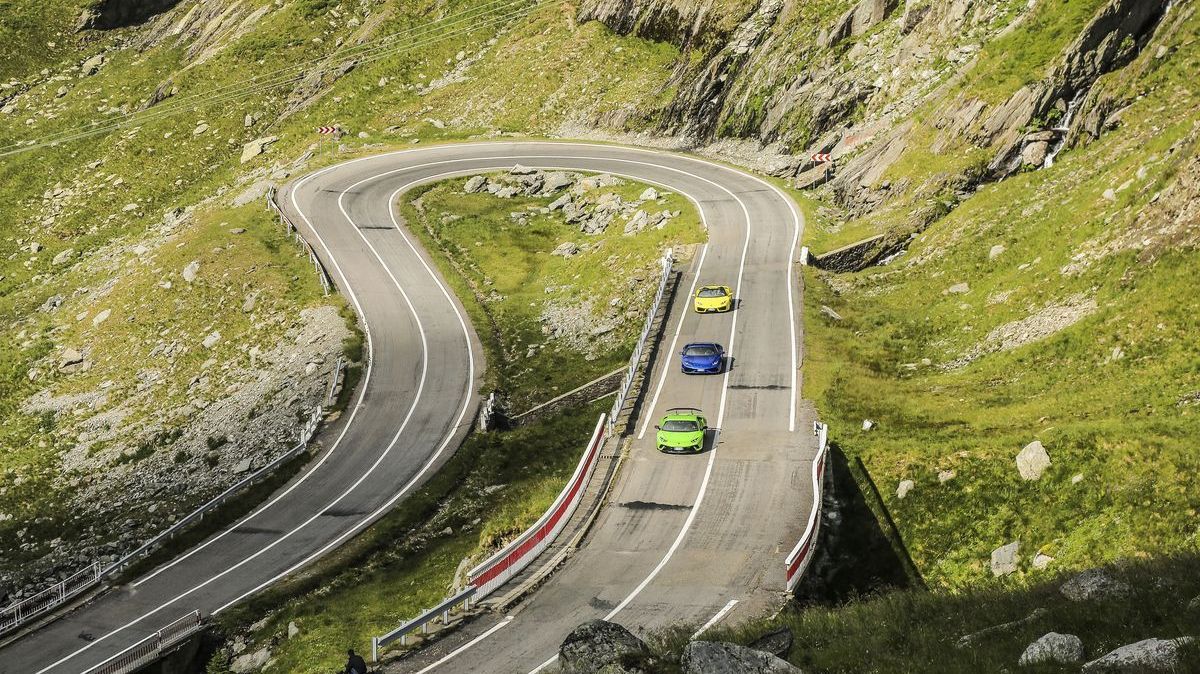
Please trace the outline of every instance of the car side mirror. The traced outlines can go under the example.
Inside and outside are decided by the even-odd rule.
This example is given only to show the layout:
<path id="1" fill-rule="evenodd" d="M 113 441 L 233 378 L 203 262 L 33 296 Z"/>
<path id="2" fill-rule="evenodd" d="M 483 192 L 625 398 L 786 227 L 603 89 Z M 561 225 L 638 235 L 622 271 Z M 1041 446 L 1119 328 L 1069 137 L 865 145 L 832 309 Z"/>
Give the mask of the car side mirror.
<path id="1" fill-rule="evenodd" d="M 661 426 L 659 425 L 655 425 L 655 430 L 661 430 Z"/>

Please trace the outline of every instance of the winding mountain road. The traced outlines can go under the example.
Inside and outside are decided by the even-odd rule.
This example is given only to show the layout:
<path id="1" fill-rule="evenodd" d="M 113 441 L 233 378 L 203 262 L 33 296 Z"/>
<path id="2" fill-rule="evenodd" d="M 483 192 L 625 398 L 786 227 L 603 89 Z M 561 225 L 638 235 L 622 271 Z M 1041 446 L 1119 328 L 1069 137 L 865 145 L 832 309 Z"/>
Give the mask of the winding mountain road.
<path id="1" fill-rule="evenodd" d="M 428 147 L 348 161 L 302 178 L 280 193 L 279 201 L 315 247 L 343 292 L 360 313 L 368 335 L 369 365 L 352 409 L 320 438 L 329 447 L 315 463 L 246 518 L 128 586 L 113 590 L 0 650 L 0 674 L 84 671 L 196 608 L 206 615 L 221 611 L 316 559 L 368 526 L 437 469 L 470 428 L 482 364 L 478 342 L 461 308 L 428 258 L 399 224 L 392 206 L 398 195 L 421 182 L 520 165 L 624 174 L 687 195 L 697 204 L 710 231 L 710 243 L 694 258 L 680 289 L 707 282 L 734 286 L 739 308 L 729 314 L 700 316 L 689 311 L 688 297 L 676 300 L 656 367 L 614 492 L 582 549 L 511 617 L 484 618 L 398 667 L 407 670 L 515 672 L 553 665 L 550 659 L 563 636 L 584 619 L 607 616 L 637 629 L 759 612 L 778 604 L 783 592 L 783 558 L 797 539 L 813 503 L 808 476 L 816 447 L 810 434 L 811 412 L 799 401 L 800 299 L 792 264 L 803 219 L 792 202 L 772 185 L 743 172 L 692 157 L 625 147 L 578 143 L 502 142 Z M 719 429 L 702 455 L 663 456 L 653 449 L 653 421 L 667 406 L 701 406 Z M 679 374 L 674 352 L 691 340 L 720 340 L 731 354 L 731 367 L 721 376 L 689 377 Z"/>

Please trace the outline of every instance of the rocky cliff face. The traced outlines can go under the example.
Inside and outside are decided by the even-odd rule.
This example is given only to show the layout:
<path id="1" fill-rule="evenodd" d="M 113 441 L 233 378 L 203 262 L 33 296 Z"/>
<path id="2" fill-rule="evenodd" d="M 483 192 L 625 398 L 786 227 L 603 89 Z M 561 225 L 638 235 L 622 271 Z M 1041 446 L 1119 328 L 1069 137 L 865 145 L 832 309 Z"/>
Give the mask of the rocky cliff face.
<path id="1" fill-rule="evenodd" d="M 180 0 L 100 0 L 82 12 L 76 29 L 81 30 L 91 29 L 106 30 L 125 27 L 142 23 L 152 17 L 168 10 L 179 4 Z"/>

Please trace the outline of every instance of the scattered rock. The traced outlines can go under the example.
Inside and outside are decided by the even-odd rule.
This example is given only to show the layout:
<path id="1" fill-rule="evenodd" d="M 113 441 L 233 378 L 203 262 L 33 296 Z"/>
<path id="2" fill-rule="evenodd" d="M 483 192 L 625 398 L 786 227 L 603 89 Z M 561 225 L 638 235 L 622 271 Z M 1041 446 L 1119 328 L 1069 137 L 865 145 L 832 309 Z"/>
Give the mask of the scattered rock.
<path id="1" fill-rule="evenodd" d="M 1033 568 L 1040 570 L 1044 570 L 1054 561 L 1053 557 L 1039 552 L 1035 556 L 1032 561 Z"/>
<path id="2" fill-rule="evenodd" d="M 104 54 L 99 54 L 92 57 L 83 62 L 80 67 L 81 75 L 85 77 L 93 75 L 105 64 L 105 58 Z"/>
<path id="3" fill-rule="evenodd" d="M 830 307 L 826 305 L 822 305 L 820 309 L 820 313 L 825 316 L 835 321 L 842 321 L 843 317 Z"/>
<path id="4" fill-rule="evenodd" d="M 1018 540 L 995 549 L 991 554 L 991 559 L 990 566 L 994 577 L 998 577 L 1011 574 L 1017 570 L 1020 558 L 1019 553 L 1020 542 Z"/>
<path id="5" fill-rule="evenodd" d="M 1026 166 L 1042 167 L 1045 163 L 1050 151 L 1050 146 L 1048 142 L 1040 140 L 1026 144 L 1022 150 L 1021 154 L 1022 162 Z"/>
<path id="6" fill-rule="evenodd" d="M 791 649 L 794 642 L 794 635 L 790 628 L 785 626 L 761 636 L 749 645 L 751 649 L 768 653 L 780 658 L 786 658 Z"/>
<path id="7" fill-rule="evenodd" d="M 994 260 L 1004 253 L 1006 251 L 1006 247 L 1000 244 L 996 244 L 990 248 L 988 257 L 989 261 Z"/>
<path id="8" fill-rule="evenodd" d="M 1182 647 L 1192 642 L 1190 636 L 1167 640 L 1152 638 L 1122 646 L 1097 659 L 1085 664 L 1082 669 L 1083 674 L 1117 673 L 1124 674 L 1143 674 L 1153 672 L 1172 672 L 1181 664 L 1180 653 Z"/>
<path id="9" fill-rule="evenodd" d="M 654 201 L 659 198 L 659 194 L 656 189 L 652 187 L 648 187 L 638 196 L 639 200 L 644 201 Z"/>
<path id="10" fill-rule="evenodd" d="M 290 621 L 287 627 L 287 638 L 291 639 L 298 635 L 301 631 L 294 621 Z"/>
<path id="11" fill-rule="evenodd" d="M 229 233 L 232 234 L 237 235 L 245 233 L 247 230 L 241 227 L 237 227 L 229 230 Z"/>
<path id="12" fill-rule="evenodd" d="M 133 212 L 139 210 L 140 206 L 137 202 L 133 202 L 128 204 L 127 204 L 122 208 L 122 212 L 128 213 Z"/>
<path id="13" fill-rule="evenodd" d="M 248 457 L 241 460 L 234 466 L 233 471 L 236 474 L 243 474 L 249 472 L 252 468 L 253 465 L 252 458 Z"/>
<path id="14" fill-rule="evenodd" d="M 255 307 L 258 293 L 252 292 L 245 296 L 242 306 L 242 312 L 249 313 L 253 311 Z"/>
<path id="15" fill-rule="evenodd" d="M 221 339 L 221 334 L 219 330 L 218 331 L 214 331 L 206 336 L 202 341 L 202 346 L 207 349 L 211 349 L 219 343 Z"/>
<path id="16" fill-rule="evenodd" d="M 1074 664 L 1082 662 L 1084 657 L 1084 651 L 1082 641 L 1076 635 L 1049 632 L 1030 644 L 1019 658 L 1019 665 L 1024 666 L 1053 663 L 1058 664 Z"/>
<path id="17" fill-rule="evenodd" d="M 569 187 L 574 184 L 576 178 L 564 172 L 557 171 L 545 174 L 541 189 L 541 194 L 547 195 Z"/>
<path id="18" fill-rule="evenodd" d="M 244 118 L 244 128 L 250 128 L 255 125 L 257 121 L 255 117 L 250 114 L 246 114 Z"/>
<path id="19" fill-rule="evenodd" d="M 955 478 L 956 476 L 956 472 L 952 470 L 944 470 L 939 472 L 937 476 L 939 483 L 943 484 Z"/>
<path id="20" fill-rule="evenodd" d="M 965 283 L 959 283 L 952 286 L 946 290 L 946 293 L 951 294 L 966 294 L 970 292 L 969 284 L 964 282 Z"/>
<path id="21" fill-rule="evenodd" d="M 59 360 L 59 369 L 66 369 L 83 363 L 84 357 L 82 353 L 73 348 L 66 348 L 63 352 Z"/>
<path id="22" fill-rule="evenodd" d="M 872 420 L 868 419 L 864 419 L 862 423 L 862 431 L 870 431 L 876 426 L 876 422 Z"/>
<path id="23" fill-rule="evenodd" d="M 1085 476 L 1081 473 L 1074 475 L 1071 479 L 1071 484 L 1078 484 L 1083 481 L 1084 477 Z"/>
<path id="24" fill-rule="evenodd" d="M 1200 611 L 1200 594 L 1190 600 L 1187 605 L 1188 610 L 1195 611 Z"/>
<path id="25" fill-rule="evenodd" d="M 510 169 L 509 173 L 513 175 L 532 175 L 537 173 L 537 169 L 527 167 L 517 164 Z"/>
<path id="26" fill-rule="evenodd" d="M 477 193 L 483 191 L 487 183 L 486 177 L 479 175 L 473 176 L 467 180 L 464 186 L 464 192 L 469 193 Z"/>
<path id="27" fill-rule="evenodd" d="M 681 665 L 685 674 L 737 674 L 798 673 L 802 671 L 789 663 L 771 654 L 734 644 L 729 643 L 705 641 L 691 641 L 684 649 L 681 660 Z"/>
<path id="28" fill-rule="evenodd" d="M 278 140 L 278 136 L 266 136 L 250 141 L 244 145 L 240 159 L 240 163 L 245 163 L 263 153 L 272 144 Z"/>
<path id="29" fill-rule="evenodd" d="M 1120 599 L 1128 597 L 1131 592 L 1130 586 L 1122 581 L 1112 578 L 1102 569 L 1091 569 L 1081 573 L 1061 585 L 1059 589 L 1061 594 L 1068 599 L 1075 602 L 1098 600 Z"/>
<path id="30" fill-rule="evenodd" d="M 897 498 L 904 499 L 916 485 L 913 480 L 906 479 L 901 481 L 899 484 L 896 492 Z"/>
<path id="31" fill-rule="evenodd" d="M 565 257 L 570 257 L 579 253 L 579 246 L 573 242 L 568 241 L 560 244 L 552 251 L 551 255 Z"/>
<path id="32" fill-rule="evenodd" d="M 200 267 L 200 264 L 198 260 L 192 260 L 182 271 L 182 276 L 185 281 L 189 283 L 194 282 L 197 277 L 198 271 Z"/>
<path id="33" fill-rule="evenodd" d="M 56 254 L 52 260 L 52 264 L 57 266 L 66 263 L 71 259 L 75 252 L 71 247 Z"/>
<path id="34" fill-rule="evenodd" d="M 94 327 L 97 327 L 109 318 L 111 314 L 111 309 L 104 309 L 95 316 L 92 321 Z"/>
<path id="35" fill-rule="evenodd" d="M 253 653 L 241 655 L 235 658 L 230 665 L 230 670 L 235 674 L 246 674 L 261 670 L 271 657 L 271 652 L 269 648 L 265 647 Z"/>
<path id="36" fill-rule="evenodd" d="M 40 252 L 43 248 L 43 247 L 40 243 L 35 241 L 29 244 L 29 250 L 31 254 L 36 254 Z"/>
<path id="37" fill-rule="evenodd" d="M 193 133 L 194 136 L 198 136 L 204 134 L 210 128 L 207 123 L 201 122 L 194 128 Z"/>
<path id="38" fill-rule="evenodd" d="M 626 658 L 649 656 L 649 651 L 645 644 L 626 628 L 616 623 L 600 620 L 591 620 L 575 628 L 560 645 L 559 654 L 563 674 L 588 674 L 602 670 L 614 674 L 628 671 L 621 665 Z"/>
<path id="39" fill-rule="evenodd" d="M 1051 464 L 1050 458 L 1046 450 L 1040 441 L 1035 440 L 1022 449 L 1016 458 L 1016 464 L 1021 477 L 1027 481 L 1035 481 L 1040 479 L 1046 470 Z"/>

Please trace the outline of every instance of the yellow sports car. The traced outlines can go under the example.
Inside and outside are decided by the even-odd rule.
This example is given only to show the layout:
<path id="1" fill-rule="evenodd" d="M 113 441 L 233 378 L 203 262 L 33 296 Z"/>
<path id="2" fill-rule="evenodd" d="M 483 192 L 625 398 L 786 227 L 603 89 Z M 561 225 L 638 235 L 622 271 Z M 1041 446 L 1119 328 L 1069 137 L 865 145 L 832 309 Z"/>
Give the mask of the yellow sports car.
<path id="1" fill-rule="evenodd" d="M 730 287 L 717 285 L 707 285 L 700 288 L 695 295 L 694 308 L 697 313 L 724 312 L 732 309 L 732 293 Z"/>

